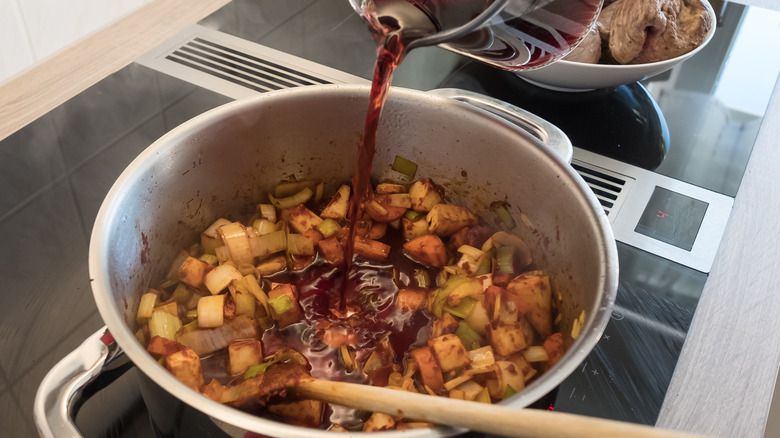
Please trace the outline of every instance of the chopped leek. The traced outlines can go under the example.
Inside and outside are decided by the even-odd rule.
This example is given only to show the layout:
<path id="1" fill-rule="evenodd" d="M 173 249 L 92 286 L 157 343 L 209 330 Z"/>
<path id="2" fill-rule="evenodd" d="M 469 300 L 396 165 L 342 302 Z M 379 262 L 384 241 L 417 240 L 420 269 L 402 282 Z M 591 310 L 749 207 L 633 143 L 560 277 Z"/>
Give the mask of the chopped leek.
<path id="1" fill-rule="evenodd" d="M 326 238 L 328 238 L 338 233 L 341 228 L 338 222 L 333 219 L 326 218 L 316 226 L 322 235 Z"/>
<path id="2" fill-rule="evenodd" d="M 229 251 L 231 259 L 237 264 L 242 263 L 249 263 L 253 262 L 253 255 L 250 248 L 249 239 L 245 228 L 240 222 L 234 222 L 220 227 L 217 232 L 222 238 Z"/>
<path id="3" fill-rule="evenodd" d="M 244 375 L 244 379 L 248 379 L 253 378 L 259 375 L 264 373 L 269 367 L 275 363 L 272 359 L 271 361 L 259 364 L 254 365 L 247 369 Z"/>
<path id="4" fill-rule="evenodd" d="M 144 294 L 141 298 L 138 309 L 137 314 L 137 321 L 142 322 L 151 318 L 156 303 L 158 298 L 157 294 L 150 292 Z"/>
<path id="5" fill-rule="evenodd" d="M 268 303 L 277 315 L 283 314 L 293 309 L 294 308 L 294 304 L 288 295 L 284 294 L 280 294 L 275 297 L 268 299 Z"/>
<path id="6" fill-rule="evenodd" d="M 490 394 L 487 388 L 483 388 L 476 396 L 473 401 L 490 404 L 491 403 L 491 399 Z"/>
<path id="7" fill-rule="evenodd" d="M 431 287 L 431 281 L 430 276 L 427 270 L 423 269 L 415 269 L 414 277 L 417 282 L 418 286 L 423 288 L 427 288 Z"/>
<path id="8" fill-rule="evenodd" d="M 462 319 L 467 318 L 474 308 L 476 304 L 477 300 L 472 297 L 464 297 L 457 306 L 453 307 L 448 306 L 444 305 L 443 310 L 453 315 Z"/>
<path id="9" fill-rule="evenodd" d="M 287 234 L 287 250 L 288 254 L 299 256 L 311 256 L 315 255 L 314 243 L 312 239 L 306 236 L 299 234 Z"/>
<path id="10" fill-rule="evenodd" d="M 254 221 L 253 226 L 258 236 L 262 236 L 270 233 L 276 231 L 276 225 L 273 221 L 266 219 L 258 219 Z"/>
<path id="11" fill-rule="evenodd" d="M 149 321 L 150 337 L 159 336 L 174 341 L 176 340 L 176 334 L 182 326 L 181 321 L 178 317 L 170 314 L 166 311 L 154 310 Z"/>
<path id="12" fill-rule="evenodd" d="M 250 245 L 252 253 L 255 257 L 263 258 L 267 256 L 287 249 L 287 233 L 283 230 L 279 230 L 262 235 L 250 238 Z"/>
<path id="13" fill-rule="evenodd" d="M 432 304 L 432 313 L 438 318 L 442 317 L 443 308 L 447 297 L 457 286 L 469 280 L 465 276 L 457 275 L 448 279 L 444 285 L 436 291 L 436 294 Z"/>
<path id="14" fill-rule="evenodd" d="M 308 188 L 313 191 L 315 190 L 317 185 L 321 184 L 316 181 L 310 180 L 304 180 L 300 181 L 287 182 L 281 183 L 274 187 L 273 196 L 277 198 L 288 197 L 300 192 L 303 188 Z"/>
<path id="15" fill-rule="evenodd" d="M 507 384 L 504 393 L 504 397 L 502 398 L 506 399 L 516 394 L 517 392 L 511 385 Z"/>
<path id="16" fill-rule="evenodd" d="M 498 248 L 496 257 L 498 272 L 508 274 L 514 273 L 514 247 L 510 246 L 503 246 Z"/>
<path id="17" fill-rule="evenodd" d="M 268 194 L 269 199 L 274 206 L 279 209 L 285 209 L 294 207 L 297 205 L 302 204 L 310 200 L 314 194 L 311 188 L 305 186 L 301 191 L 293 195 L 286 197 L 277 198 L 270 194 Z"/>
<path id="18" fill-rule="evenodd" d="M 426 216 L 421 213 L 411 209 L 408 209 L 404 215 L 403 217 L 412 222 L 415 222 L 419 220 L 424 218 Z"/>
<path id="19" fill-rule="evenodd" d="M 409 160 L 405 158 L 400 156 L 396 156 L 392 165 L 391 169 L 395 171 L 403 174 L 409 177 L 413 178 L 416 174 L 418 167 L 416 163 Z"/>
<path id="20" fill-rule="evenodd" d="M 215 266 L 219 263 L 219 260 L 216 255 L 208 253 L 204 253 L 198 258 L 203 261 L 204 261 L 209 264 Z"/>
<path id="21" fill-rule="evenodd" d="M 475 270 L 474 276 L 480 276 L 492 273 L 492 265 L 493 257 L 495 254 L 495 249 L 491 247 L 488 251 L 483 251 L 483 255 L 479 267 Z"/>
<path id="22" fill-rule="evenodd" d="M 505 203 L 496 202 L 491 204 L 491 207 L 498 218 L 501 224 L 505 229 L 509 230 L 513 229 L 516 225 L 514 220 Z"/>
<path id="23" fill-rule="evenodd" d="M 456 330 L 455 334 L 462 342 L 467 351 L 473 350 L 480 347 L 480 343 L 481 339 L 479 334 L 475 331 L 464 321 L 460 321 Z"/>
<path id="24" fill-rule="evenodd" d="M 260 216 L 260 220 L 265 220 L 274 223 L 277 221 L 277 217 L 276 210 L 274 206 L 270 204 L 257 204 L 257 211 Z"/>

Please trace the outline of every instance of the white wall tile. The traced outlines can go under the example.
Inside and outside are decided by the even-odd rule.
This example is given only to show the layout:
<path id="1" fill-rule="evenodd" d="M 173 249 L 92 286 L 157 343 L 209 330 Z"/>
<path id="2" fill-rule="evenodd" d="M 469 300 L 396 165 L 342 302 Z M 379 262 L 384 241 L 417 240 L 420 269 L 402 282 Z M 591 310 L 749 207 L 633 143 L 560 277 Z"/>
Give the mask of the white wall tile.
<path id="1" fill-rule="evenodd" d="M 58 0 L 18 0 L 22 16 L 26 26 L 35 58 L 39 61 L 68 46 L 143 5 L 147 0 L 70 0 L 66 1 Z"/>
<path id="2" fill-rule="evenodd" d="M 16 0 L 0 0 L 0 84 L 12 76 L 30 66 L 34 63 L 35 59 L 27 34 L 18 5 Z"/>

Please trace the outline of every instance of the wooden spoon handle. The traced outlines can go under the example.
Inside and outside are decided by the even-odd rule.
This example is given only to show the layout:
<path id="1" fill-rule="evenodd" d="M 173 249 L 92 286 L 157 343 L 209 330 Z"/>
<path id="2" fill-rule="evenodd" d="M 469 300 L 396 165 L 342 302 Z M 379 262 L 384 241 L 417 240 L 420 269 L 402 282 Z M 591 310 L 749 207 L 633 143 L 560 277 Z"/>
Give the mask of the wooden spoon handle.
<path id="1" fill-rule="evenodd" d="M 650 426 L 583 416 L 579 415 L 530 409 L 520 409 L 418 394 L 366 385 L 315 379 L 306 379 L 299 382 L 294 390 L 300 396 L 364 410 L 381 412 L 394 416 L 440 424 L 463 427 L 471 430 L 511 437 L 546 438 L 599 438 L 612 437 L 653 438 L 665 437 L 674 438 L 692 438 L 698 436 L 675 431 L 658 429 Z"/>

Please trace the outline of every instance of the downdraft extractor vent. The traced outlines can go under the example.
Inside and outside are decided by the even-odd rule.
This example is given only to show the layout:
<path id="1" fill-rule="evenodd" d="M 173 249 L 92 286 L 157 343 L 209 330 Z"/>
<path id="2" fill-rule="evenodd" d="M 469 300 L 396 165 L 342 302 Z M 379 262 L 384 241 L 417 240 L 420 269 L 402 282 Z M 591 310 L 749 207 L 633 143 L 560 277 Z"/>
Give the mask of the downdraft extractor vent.
<path id="1" fill-rule="evenodd" d="M 617 212 L 622 204 L 623 199 L 628 190 L 628 184 L 631 180 L 619 174 L 593 166 L 581 161 L 573 160 L 572 166 L 589 186 L 606 212 L 608 217 L 612 216 L 612 212 Z"/>
<path id="2" fill-rule="evenodd" d="M 348 83 L 368 83 L 365 79 L 350 74 L 211 29 L 196 25 L 189 28 L 183 32 L 139 58 L 137 63 L 232 98 L 238 99 L 261 93 L 277 90 L 312 85 Z"/>
<path id="3" fill-rule="evenodd" d="M 263 59 L 203 38 L 196 37 L 166 57 L 167 59 L 230 82 L 261 92 L 290 88 L 304 85 L 327 84 L 333 83 L 283 65 Z"/>

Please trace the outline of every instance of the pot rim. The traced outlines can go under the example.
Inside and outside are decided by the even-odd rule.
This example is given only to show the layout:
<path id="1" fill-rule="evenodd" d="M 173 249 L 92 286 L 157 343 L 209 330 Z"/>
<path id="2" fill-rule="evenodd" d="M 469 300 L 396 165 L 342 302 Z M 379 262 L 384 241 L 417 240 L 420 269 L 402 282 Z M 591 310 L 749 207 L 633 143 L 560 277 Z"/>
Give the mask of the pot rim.
<path id="1" fill-rule="evenodd" d="M 315 437 L 331 437 L 332 433 L 324 430 L 299 427 L 253 415 L 232 407 L 215 402 L 181 383 L 155 361 L 138 342 L 119 311 L 119 305 L 110 293 L 112 287 L 106 262 L 108 244 L 106 237 L 114 222 L 122 218 L 118 208 L 124 187 L 128 184 L 157 157 L 164 156 L 167 149 L 176 144 L 172 140 L 206 128 L 236 113 L 274 99 L 279 95 L 295 93 L 320 93 L 361 97 L 368 96 L 370 85 L 333 85 L 318 85 L 275 91 L 228 103 L 208 111 L 185 122 L 158 139 L 132 161 L 111 187 L 100 208 L 91 235 L 89 251 L 89 270 L 94 298 L 100 314 L 116 341 L 138 368 L 157 384 L 180 400 L 205 414 L 240 428 L 274 436 L 310 438 Z M 502 120 L 494 120 L 536 144 L 557 163 L 557 168 L 568 181 L 586 196 L 596 222 L 594 239 L 602 244 L 599 253 L 602 258 L 599 264 L 605 268 L 599 281 L 603 295 L 596 314 L 590 316 L 580 335 L 566 352 L 565 358 L 544 374 L 563 374 L 564 378 L 576 369 L 592 350 L 604 331 L 617 293 L 618 275 L 617 250 L 611 227 L 602 208 L 589 188 L 577 173 L 537 139 L 520 128 Z M 539 378 L 511 399 L 501 403 L 508 406 L 522 408 L 537 400 L 559 385 L 560 381 L 549 383 L 549 379 Z M 450 99 L 415 90 L 392 87 L 388 100 L 395 95 L 426 101 L 435 104 L 459 105 L 477 115 L 491 117 L 487 112 Z M 433 427 L 407 430 L 382 432 L 382 437 L 443 437 L 465 432 L 462 428 L 438 425 Z"/>

